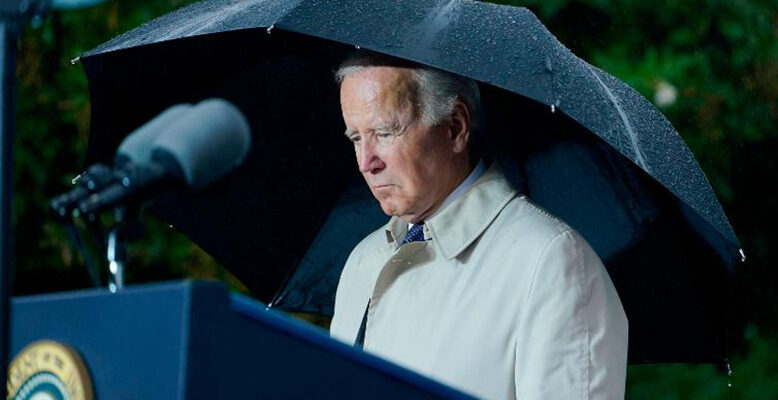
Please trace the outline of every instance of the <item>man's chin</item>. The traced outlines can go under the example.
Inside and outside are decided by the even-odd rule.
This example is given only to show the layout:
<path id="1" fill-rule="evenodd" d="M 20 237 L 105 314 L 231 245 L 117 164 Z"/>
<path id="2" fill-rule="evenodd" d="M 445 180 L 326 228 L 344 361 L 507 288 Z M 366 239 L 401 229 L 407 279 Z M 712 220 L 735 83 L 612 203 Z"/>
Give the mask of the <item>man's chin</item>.
<path id="1" fill-rule="evenodd" d="M 382 210 L 387 216 L 394 216 L 396 215 L 396 211 L 395 208 L 388 205 L 386 205 L 382 202 L 379 202 Z"/>
<path id="2" fill-rule="evenodd" d="M 415 214 L 408 214 L 407 212 L 403 212 L 393 208 L 382 207 L 382 211 L 388 216 L 392 217 L 396 217 L 406 222 L 416 223 L 421 219 Z"/>
<path id="3" fill-rule="evenodd" d="M 408 222 L 415 220 L 418 215 L 416 214 L 410 214 L 409 207 L 405 206 L 404 208 L 402 204 L 397 204 L 389 199 L 385 199 L 384 201 L 379 200 L 379 203 L 382 210 L 387 216 L 391 216 L 400 218 Z"/>
<path id="4" fill-rule="evenodd" d="M 404 214 L 402 209 L 392 202 L 387 200 L 381 201 L 379 200 L 380 207 L 385 214 L 389 216 L 396 216 L 400 217 Z"/>

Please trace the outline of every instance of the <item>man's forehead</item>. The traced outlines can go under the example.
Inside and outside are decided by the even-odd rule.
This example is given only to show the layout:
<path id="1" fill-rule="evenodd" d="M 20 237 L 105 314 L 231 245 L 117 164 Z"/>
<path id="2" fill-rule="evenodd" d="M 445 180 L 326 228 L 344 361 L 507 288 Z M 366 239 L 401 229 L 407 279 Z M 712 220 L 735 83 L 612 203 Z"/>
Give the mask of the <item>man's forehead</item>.
<path id="1" fill-rule="evenodd" d="M 382 66 L 366 66 L 351 73 L 344 78 L 343 85 L 359 85 L 368 90 L 374 90 L 378 91 L 380 89 L 394 91 L 392 90 L 407 88 L 412 81 L 412 70 L 406 68 Z"/>
<path id="2" fill-rule="evenodd" d="M 350 92 L 357 91 L 361 99 L 385 110 L 401 110 L 407 107 L 415 109 L 414 105 L 418 104 L 418 87 L 412 75 L 412 70 L 408 68 L 381 66 L 372 66 L 364 68 L 349 75 L 344 79 L 341 89 L 345 89 Z"/>

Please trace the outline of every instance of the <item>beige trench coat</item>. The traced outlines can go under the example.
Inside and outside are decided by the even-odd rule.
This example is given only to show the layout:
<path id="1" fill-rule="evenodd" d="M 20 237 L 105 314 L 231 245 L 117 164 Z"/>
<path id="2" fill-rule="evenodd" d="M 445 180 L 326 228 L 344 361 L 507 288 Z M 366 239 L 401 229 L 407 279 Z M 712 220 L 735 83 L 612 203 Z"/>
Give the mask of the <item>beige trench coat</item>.
<path id="1" fill-rule="evenodd" d="M 425 223 L 425 241 L 409 243 L 397 248 L 407 229 L 407 224 L 396 218 L 366 238 L 354 249 L 343 271 L 337 292 L 331 336 L 354 344 L 367 305 L 370 301 L 364 346 L 365 350 L 478 397 L 489 399 L 618 399 L 624 396 L 627 349 L 627 320 L 616 291 L 599 258 L 579 234 L 517 193 L 497 168 L 492 167 L 470 189 Z"/>

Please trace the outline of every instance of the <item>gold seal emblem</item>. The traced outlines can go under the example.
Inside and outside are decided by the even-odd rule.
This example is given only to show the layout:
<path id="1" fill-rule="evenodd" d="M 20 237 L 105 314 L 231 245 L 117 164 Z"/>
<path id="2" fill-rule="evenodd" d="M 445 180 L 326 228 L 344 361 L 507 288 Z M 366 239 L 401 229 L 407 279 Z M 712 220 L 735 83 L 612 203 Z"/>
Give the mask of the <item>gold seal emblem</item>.
<path id="1" fill-rule="evenodd" d="M 85 366 L 77 352 L 69 346 L 49 340 L 35 341 L 26 347 L 14 358 L 9 367 L 7 387 L 8 399 L 17 400 L 94 400 L 92 384 Z"/>

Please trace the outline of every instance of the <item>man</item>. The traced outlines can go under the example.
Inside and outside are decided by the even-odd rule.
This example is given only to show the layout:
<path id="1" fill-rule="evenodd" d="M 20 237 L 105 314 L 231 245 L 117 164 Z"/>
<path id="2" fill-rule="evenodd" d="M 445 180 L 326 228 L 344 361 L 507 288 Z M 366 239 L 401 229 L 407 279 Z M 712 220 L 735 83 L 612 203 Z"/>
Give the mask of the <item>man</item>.
<path id="1" fill-rule="evenodd" d="M 471 146 L 473 132 L 481 123 L 479 92 L 476 83 L 451 74 L 371 53 L 362 53 L 347 60 L 336 74 L 341 87 L 341 105 L 348 138 L 353 142 L 359 168 L 384 212 L 393 217 L 386 226 L 368 236 L 352 251 L 339 281 L 331 335 L 471 394 L 488 399 L 567 399 L 622 398 L 624 392 L 627 344 L 627 321 L 617 294 L 599 258 L 580 235 L 517 193 L 497 167 L 475 158 Z"/>

